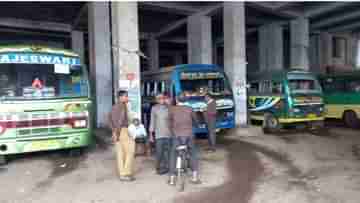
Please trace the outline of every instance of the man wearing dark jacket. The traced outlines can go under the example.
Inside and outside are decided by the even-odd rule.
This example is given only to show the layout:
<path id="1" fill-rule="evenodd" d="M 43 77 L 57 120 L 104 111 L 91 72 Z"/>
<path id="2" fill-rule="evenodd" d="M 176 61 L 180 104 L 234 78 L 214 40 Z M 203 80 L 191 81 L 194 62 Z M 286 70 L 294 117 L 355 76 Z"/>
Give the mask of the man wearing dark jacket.
<path id="1" fill-rule="evenodd" d="M 169 110 L 169 123 L 173 138 L 172 137 L 172 142 L 170 160 L 170 175 L 169 184 L 174 186 L 175 182 L 175 177 L 176 159 L 177 153 L 176 149 L 178 145 L 186 144 L 189 150 L 190 156 L 190 164 L 192 171 L 192 176 L 191 183 L 200 183 L 198 175 L 198 161 L 197 150 L 194 142 L 194 138 L 192 129 L 193 121 L 196 119 L 191 107 L 181 106 L 178 104 L 184 101 L 184 97 L 180 96 L 176 102 L 176 106 L 171 106 Z"/>

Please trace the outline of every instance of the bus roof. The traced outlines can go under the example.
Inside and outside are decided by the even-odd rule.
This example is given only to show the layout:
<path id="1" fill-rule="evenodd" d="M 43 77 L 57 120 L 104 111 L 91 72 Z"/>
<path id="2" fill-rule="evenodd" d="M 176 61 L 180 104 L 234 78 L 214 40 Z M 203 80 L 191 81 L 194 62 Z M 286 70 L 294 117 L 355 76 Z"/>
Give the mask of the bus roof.
<path id="1" fill-rule="evenodd" d="M 23 44 L 25 45 L 0 45 L 0 54 L 2 53 L 6 53 L 13 52 L 11 53 L 18 52 L 26 52 L 41 53 L 54 54 L 58 54 L 66 56 L 79 57 L 79 55 L 74 52 L 73 51 L 59 48 L 55 48 L 46 46 L 38 45 L 27 45 Z"/>
<path id="2" fill-rule="evenodd" d="M 294 69 L 290 69 L 292 70 L 280 70 L 264 71 L 253 73 L 248 73 L 248 75 L 247 76 L 249 81 L 269 79 L 274 80 L 281 80 L 289 74 L 299 74 L 308 75 L 312 74 L 311 72 L 304 70 Z"/>
<path id="3" fill-rule="evenodd" d="M 176 65 L 172 67 L 174 71 L 175 72 L 187 70 L 193 70 L 202 71 L 211 70 L 220 69 L 217 65 L 213 64 L 183 64 L 179 65 Z"/>
<path id="4" fill-rule="evenodd" d="M 351 71 L 344 71 L 340 72 L 324 73 L 319 73 L 318 76 L 323 77 L 358 77 L 359 79 L 360 75 L 360 70 L 353 70 Z"/>

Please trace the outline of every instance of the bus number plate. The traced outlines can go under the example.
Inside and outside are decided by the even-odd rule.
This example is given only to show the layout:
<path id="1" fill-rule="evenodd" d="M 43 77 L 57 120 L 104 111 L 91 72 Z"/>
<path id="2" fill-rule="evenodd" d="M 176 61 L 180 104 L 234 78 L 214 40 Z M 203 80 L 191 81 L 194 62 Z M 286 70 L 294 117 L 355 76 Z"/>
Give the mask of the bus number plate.
<path id="1" fill-rule="evenodd" d="M 31 143 L 31 148 L 32 152 L 34 150 L 41 150 L 50 149 L 54 149 L 59 147 L 59 143 L 55 140 L 48 140 L 44 141 L 36 141 Z"/>
<path id="2" fill-rule="evenodd" d="M 310 118 L 316 118 L 317 117 L 316 114 L 308 114 L 307 117 Z"/>

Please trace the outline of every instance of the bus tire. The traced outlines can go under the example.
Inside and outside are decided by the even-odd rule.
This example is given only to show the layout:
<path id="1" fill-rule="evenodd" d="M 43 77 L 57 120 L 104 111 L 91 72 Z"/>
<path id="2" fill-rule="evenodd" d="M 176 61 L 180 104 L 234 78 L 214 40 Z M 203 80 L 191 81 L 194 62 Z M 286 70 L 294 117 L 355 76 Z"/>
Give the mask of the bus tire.
<path id="1" fill-rule="evenodd" d="M 270 113 L 266 113 L 264 116 L 263 127 L 263 132 L 264 134 L 268 134 L 273 133 L 279 130 L 280 126 L 280 124 L 278 120 L 274 115 Z"/>
<path id="2" fill-rule="evenodd" d="M 6 156 L 4 155 L 0 155 L 0 165 L 5 165 L 7 162 Z"/>
<path id="3" fill-rule="evenodd" d="M 81 148 L 73 148 L 75 149 L 70 149 L 69 152 L 69 156 L 72 157 L 77 157 L 82 155 L 83 153 L 83 149 Z"/>
<path id="4" fill-rule="evenodd" d="M 360 123 L 356 113 L 354 111 L 350 110 L 351 111 L 345 111 L 343 118 L 344 121 L 347 126 L 351 128 L 355 128 L 359 127 L 359 123 Z"/>

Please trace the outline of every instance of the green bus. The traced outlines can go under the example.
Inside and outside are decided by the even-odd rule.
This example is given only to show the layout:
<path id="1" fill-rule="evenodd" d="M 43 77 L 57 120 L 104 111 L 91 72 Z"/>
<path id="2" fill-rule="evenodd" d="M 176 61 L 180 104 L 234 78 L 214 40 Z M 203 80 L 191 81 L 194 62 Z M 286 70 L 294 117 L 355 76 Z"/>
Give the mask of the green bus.
<path id="1" fill-rule="evenodd" d="M 88 75 L 85 66 L 81 64 L 79 56 L 75 53 L 71 51 L 40 46 L 29 46 L 18 45 L 14 46 L 0 46 L 0 162 L 5 163 L 7 155 L 47 150 L 67 149 L 78 150 L 82 147 L 88 146 L 91 141 L 91 103 L 89 89 Z"/>
<path id="2" fill-rule="evenodd" d="M 263 121 L 263 129 L 264 133 L 272 133 L 287 125 L 304 123 L 308 125 L 311 129 L 323 126 L 324 114 L 324 109 L 322 89 L 315 75 L 309 72 L 298 70 L 291 70 L 287 71 L 283 71 L 261 72 L 253 74 L 248 74 L 248 80 L 249 84 L 248 88 L 248 107 L 251 120 L 258 120 Z"/>
<path id="3" fill-rule="evenodd" d="M 342 119 L 347 126 L 354 128 L 359 127 L 360 121 L 359 122 L 360 114 L 360 71 L 353 71 L 355 72 L 343 73 L 339 73 L 323 74 L 319 76 L 319 79 L 323 88 L 326 113 L 326 118 Z"/>

